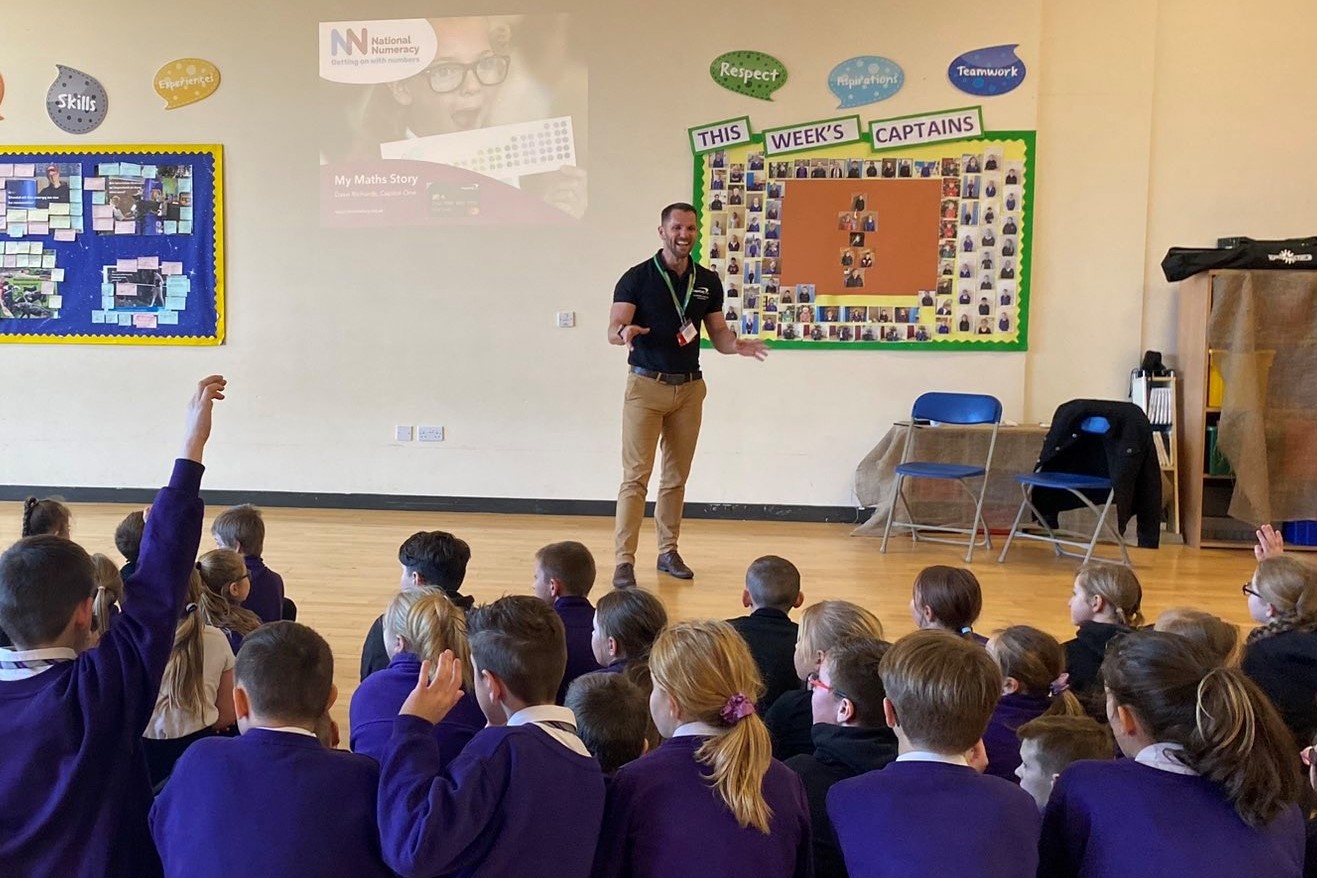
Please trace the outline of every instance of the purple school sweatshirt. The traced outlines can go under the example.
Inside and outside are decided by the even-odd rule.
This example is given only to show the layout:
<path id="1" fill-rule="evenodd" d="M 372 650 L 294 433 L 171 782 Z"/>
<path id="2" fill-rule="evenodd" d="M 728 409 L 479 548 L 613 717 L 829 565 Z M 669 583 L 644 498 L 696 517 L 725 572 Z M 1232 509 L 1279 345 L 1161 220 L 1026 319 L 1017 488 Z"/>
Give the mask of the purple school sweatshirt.
<path id="1" fill-rule="evenodd" d="M 41 673 L 22 680 L 0 682 L 0 871 L 0 875 L 30 878 L 78 878 L 82 876 L 138 878 L 160 875 L 160 865 L 146 825 L 152 796 L 140 740 L 153 710 L 200 542 L 203 506 L 198 494 L 203 466 L 181 458 L 175 462 L 169 485 L 158 493 L 148 516 L 137 567 L 126 583 L 124 610 L 97 647 Z"/>
<path id="2" fill-rule="evenodd" d="M 368 758 L 323 747 L 315 737 L 254 728 L 237 738 L 207 738 L 191 746 L 180 759 L 150 813 L 151 828 L 167 878 L 238 878 L 242 876 L 316 876 L 322 878 L 381 878 L 393 875 L 382 860 L 375 818 L 379 768 Z"/>
<path id="3" fill-rule="evenodd" d="M 1033 798 L 1017 786 L 999 778 L 980 775 L 967 766 L 943 763 L 909 761 L 892 763 L 881 769 L 835 784 L 827 797 L 827 809 L 835 827 L 850 878 L 910 878 L 914 876 L 952 876 L 956 878 L 1035 878 L 1040 815 Z"/>
<path id="4" fill-rule="evenodd" d="M 1010 693 L 1001 697 L 985 731 L 983 739 L 988 760 L 987 774 L 1019 784 L 1015 771 L 1021 763 L 1020 750 L 1021 742 L 1016 733 L 1020 726 L 1043 715 L 1051 706 L 1051 699 L 1046 696 L 1037 696 L 1020 693 Z"/>
<path id="5" fill-rule="evenodd" d="M 695 751 L 708 739 L 697 735 L 671 738 L 654 751 L 620 768 L 610 781 L 608 804 L 595 870 L 595 878 L 690 878 L 695 875 L 722 878 L 807 878 L 813 874 L 809 807 L 800 777 L 777 760 L 772 760 L 763 781 L 764 796 L 773 812 L 768 835 L 752 827 L 742 828 L 708 781 L 709 768 L 695 758 Z"/>
<path id="6" fill-rule="evenodd" d="M 259 556 L 244 556 L 250 582 L 250 593 L 242 605 L 257 615 L 264 624 L 282 620 L 283 602 L 285 592 L 282 577 L 266 566 Z"/>
<path id="7" fill-rule="evenodd" d="M 567 689 L 572 681 L 585 674 L 600 670 L 594 655 L 591 643 L 594 609 L 588 598 L 581 596 L 560 596 L 554 602 L 554 608 L 563 623 L 566 635 L 567 661 L 563 680 L 556 699 L 557 704 L 563 703 Z"/>
<path id="8" fill-rule="evenodd" d="M 350 706 L 350 749 L 381 762 L 394 728 L 394 722 L 404 701 L 416 685 L 421 665 L 417 657 L 408 653 L 400 653 L 391 660 L 389 667 L 368 676 L 353 694 Z M 486 719 L 473 692 L 467 692 L 443 720 L 434 726 L 434 735 L 439 747 L 441 768 L 451 762 L 476 733 L 486 726 Z"/>
<path id="9" fill-rule="evenodd" d="M 1039 876 L 1113 878 L 1147 875 L 1162 878 L 1238 878 L 1243 875 L 1271 878 L 1300 878 L 1304 869 L 1305 825 L 1298 807 L 1294 805 L 1263 828 L 1250 827 L 1237 815 L 1221 786 L 1205 778 L 1168 772 L 1127 759 L 1108 761 L 1080 761 L 1066 768 L 1057 780 L 1044 815 Z"/>
<path id="10" fill-rule="evenodd" d="M 586 878 L 590 873 L 604 809 L 604 777 L 596 760 L 575 753 L 534 725 L 494 726 L 481 730 L 445 769 L 440 769 L 441 757 L 431 724 L 415 716 L 398 716 L 381 764 L 378 819 L 385 862 L 404 878 L 432 878 L 436 876 L 504 876 L 526 878 Z"/>

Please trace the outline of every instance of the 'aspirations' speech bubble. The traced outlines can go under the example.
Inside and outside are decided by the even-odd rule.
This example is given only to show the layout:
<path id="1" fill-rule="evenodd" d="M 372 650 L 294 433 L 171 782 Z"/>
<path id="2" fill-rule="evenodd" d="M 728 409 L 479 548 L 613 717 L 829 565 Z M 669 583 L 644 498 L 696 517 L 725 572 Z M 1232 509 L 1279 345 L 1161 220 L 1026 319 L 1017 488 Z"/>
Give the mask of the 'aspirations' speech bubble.
<path id="1" fill-rule="evenodd" d="M 893 96 L 903 87 L 905 79 L 903 69 L 895 61 L 879 56 L 858 56 L 838 64 L 828 75 L 828 87 L 840 102 L 837 108 L 851 108 L 878 102 Z"/>
<path id="2" fill-rule="evenodd" d="M 1007 44 L 974 50 L 961 55 L 952 61 L 948 69 L 948 78 L 954 86 L 964 92 L 978 96 L 997 96 L 1011 91 L 1022 83 L 1027 73 L 1026 66 L 1016 53 L 1017 44 Z"/>
<path id="3" fill-rule="evenodd" d="M 220 82 L 220 74 L 215 65 L 208 61 L 196 58 L 183 58 L 165 64 L 156 73 L 154 79 L 155 92 L 166 102 L 166 109 L 170 110 L 201 101 L 215 92 Z"/>
<path id="4" fill-rule="evenodd" d="M 717 84 L 731 91 L 764 100 L 772 100 L 771 94 L 785 85 L 788 77 L 785 66 L 777 59 L 765 53 L 746 50 L 739 50 L 719 55 L 710 66 L 710 75 Z"/>
<path id="5" fill-rule="evenodd" d="M 97 128 L 105 119 L 108 111 L 108 97 L 104 88 L 94 77 L 73 68 L 57 64 L 58 74 L 47 93 L 47 111 L 52 121 L 63 131 L 74 134 L 85 134 Z"/>

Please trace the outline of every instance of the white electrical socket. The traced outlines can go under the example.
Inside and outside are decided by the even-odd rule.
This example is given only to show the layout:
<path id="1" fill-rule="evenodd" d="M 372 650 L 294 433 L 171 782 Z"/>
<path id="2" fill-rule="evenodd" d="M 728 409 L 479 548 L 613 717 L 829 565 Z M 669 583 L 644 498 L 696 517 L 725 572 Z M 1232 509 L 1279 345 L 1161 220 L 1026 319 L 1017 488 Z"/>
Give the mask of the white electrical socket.
<path id="1" fill-rule="evenodd" d="M 558 311 L 556 315 L 556 324 L 557 328 L 573 328 L 575 325 L 575 315 L 574 311 Z"/>
<path id="2" fill-rule="evenodd" d="M 414 428 L 409 425 L 397 425 L 395 428 L 395 441 L 400 442 L 409 442 L 413 441 L 414 435 Z"/>
<path id="3" fill-rule="evenodd" d="M 444 426 L 431 426 L 423 425 L 418 428 L 418 439 L 422 442 L 443 442 L 445 437 Z"/>

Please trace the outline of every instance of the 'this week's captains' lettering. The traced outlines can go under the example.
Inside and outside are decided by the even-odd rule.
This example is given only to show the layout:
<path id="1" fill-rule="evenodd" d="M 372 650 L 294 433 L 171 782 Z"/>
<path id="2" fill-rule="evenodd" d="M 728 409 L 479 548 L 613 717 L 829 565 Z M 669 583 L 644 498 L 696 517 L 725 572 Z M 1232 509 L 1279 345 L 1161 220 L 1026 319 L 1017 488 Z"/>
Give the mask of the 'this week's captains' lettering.
<path id="1" fill-rule="evenodd" d="M 769 133 L 769 139 L 774 151 L 786 149 L 833 142 L 844 138 L 846 133 L 843 127 L 839 124 L 834 123 L 810 128 L 796 129 L 791 131 Z"/>
<path id="2" fill-rule="evenodd" d="M 700 148 L 727 143 L 733 143 L 742 139 L 742 129 L 736 125 L 722 128 L 718 128 L 697 132 L 696 135 Z"/>
<path id="3" fill-rule="evenodd" d="M 960 117 L 941 120 L 918 121 L 887 127 L 875 128 L 875 139 L 880 143 L 900 143 L 912 137 L 940 136 L 974 130 L 974 115 L 965 115 Z"/>

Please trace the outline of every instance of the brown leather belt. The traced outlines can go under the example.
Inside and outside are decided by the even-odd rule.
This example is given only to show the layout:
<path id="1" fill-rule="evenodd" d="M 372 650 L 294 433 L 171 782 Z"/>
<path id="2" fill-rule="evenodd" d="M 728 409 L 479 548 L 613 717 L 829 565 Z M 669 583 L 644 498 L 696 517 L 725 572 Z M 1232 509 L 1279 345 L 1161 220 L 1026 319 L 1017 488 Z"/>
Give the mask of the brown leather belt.
<path id="1" fill-rule="evenodd" d="M 630 366 L 630 372 L 639 376 L 655 380 L 663 384 L 674 386 L 682 385 L 702 379 L 702 372 L 698 371 L 687 373 L 668 373 L 655 371 L 636 366 Z"/>

